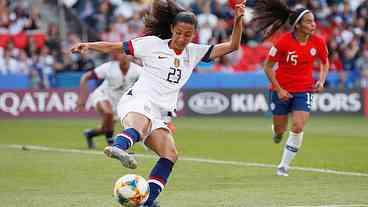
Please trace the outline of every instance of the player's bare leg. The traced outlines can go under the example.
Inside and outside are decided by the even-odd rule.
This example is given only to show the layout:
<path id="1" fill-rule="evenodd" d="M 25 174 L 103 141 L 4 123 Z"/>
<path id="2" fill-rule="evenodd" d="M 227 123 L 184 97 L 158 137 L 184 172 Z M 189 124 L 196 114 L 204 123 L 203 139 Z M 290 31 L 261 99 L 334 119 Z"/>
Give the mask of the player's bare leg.
<path id="1" fill-rule="evenodd" d="M 157 154 L 160 158 L 155 165 L 150 174 L 148 182 L 150 187 L 150 193 L 149 197 L 144 205 L 144 206 L 155 207 L 159 205 L 155 202 L 160 193 L 163 189 L 171 173 L 173 167 L 175 163 L 178 158 L 178 154 L 174 140 L 171 134 L 168 130 L 163 128 L 160 128 L 153 131 L 150 136 L 146 139 L 145 143 L 147 147 L 148 147 Z"/>
<path id="2" fill-rule="evenodd" d="M 288 122 L 288 115 L 274 115 L 273 117 L 273 121 L 272 130 L 273 134 L 272 138 L 274 142 L 275 143 L 277 144 L 281 142 L 282 140 L 283 135 L 287 128 Z"/>
<path id="3" fill-rule="evenodd" d="M 171 131 L 174 135 L 176 132 L 176 127 L 172 121 L 170 121 L 167 125 L 167 126 Z"/>
<path id="4" fill-rule="evenodd" d="M 296 155 L 302 144 L 303 138 L 303 129 L 309 118 L 310 113 L 309 112 L 301 111 L 294 111 L 292 114 L 292 124 L 289 136 L 287 141 L 285 144 L 284 152 L 283 153 L 282 158 L 277 170 L 277 175 L 282 176 L 288 176 L 288 170 L 290 165 L 292 161 Z"/>
<path id="5" fill-rule="evenodd" d="M 104 131 L 106 139 L 106 141 L 108 145 L 112 145 L 113 143 L 113 137 L 112 139 L 114 128 L 114 117 L 113 108 L 112 104 L 108 101 L 102 101 L 97 104 L 97 108 L 101 110 L 100 113 L 102 117 L 102 127 Z"/>
<path id="6" fill-rule="evenodd" d="M 100 135 L 105 134 L 107 138 L 112 136 L 113 132 L 114 125 L 113 120 L 112 106 L 110 102 L 108 101 L 99 101 L 96 106 L 96 110 L 100 116 L 101 118 L 101 126 L 98 127 L 94 129 L 88 129 L 84 131 L 84 135 L 86 139 L 87 145 L 89 149 L 95 149 L 96 147 L 95 142 L 94 144 L 93 138 Z"/>
<path id="7" fill-rule="evenodd" d="M 142 137 L 146 137 L 151 126 L 151 121 L 145 116 L 141 114 L 133 112 L 131 112 L 126 115 L 122 121 L 122 123 L 125 129 L 121 134 L 118 134 L 113 145 L 112 146 L 108 146 L 104 149 L 104 153 L 109 157 L 114 158 L 120 161 L 123 166 L 134 170 L 137 166 L 137 162 L 134 157 L 134 156 L 129 154 L 126 150 L 133 146 L 136 142 L 140 141 Z"/>
<path id="8" fill-rule="evenodd" d="M 93 140 L 94 137 L 105 133 L 107 144 L 112 144 L 112 140 L 114 124 L 113 116 L 112 107 L 111 103 L 108 101 L 99 101 L 96 106 L 96 110 L 99 114 L 102 120 L 101 121 L 101 126 L 97 128 L 93 129 L 89 129 L 84 131 L 84 135 L 86 139 L 87 145 L 89 149 L 93 149 L 95 148 L 95 144 Z"/>

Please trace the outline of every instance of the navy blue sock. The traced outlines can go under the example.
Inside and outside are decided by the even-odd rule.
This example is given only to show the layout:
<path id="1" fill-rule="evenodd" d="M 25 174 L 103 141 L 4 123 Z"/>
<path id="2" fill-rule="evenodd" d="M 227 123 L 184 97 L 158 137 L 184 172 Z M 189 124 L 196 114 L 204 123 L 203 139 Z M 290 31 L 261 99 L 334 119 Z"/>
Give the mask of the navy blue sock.
<path id="1" fill-rule="evenodd" d="M 163 189 L 166 184 L 169 177 L 171 173 L 174 163 L 171 161 L 165 158 L 160 158 L 152 170 L 149 177 L 148 184 L 149 182 L 150 192 L 149 196 L 145 204 L 145 205 L 149 206 L 152 205 Z"/>
<path id="2" fill-rule="evenodd" d="M 123 150 L 126 150 L 133 146 L 134 144 L 140 140 L 140 135 L 138 131 L 133 128 L 127 128 L 129 129 L 125 129 L 122 133 L 117 135 L 115 138 L 115 140 L 113 146 L 117 147 Z"/>
<path id="3" fill-rule="evenodd" d="M 114 141 L 112 137 L 113 137 L 114 132 L 112 131 L 107 131 L 109 132 L 105 132 L 105 135 L 106 141 L 108 145 L 112 145 Z"/>
<path id="4" fill-rule="evenodd" d="M 98 136 L 102 134 L 102 132 L 98 131 L 95 129 L 88 129 L 90 130 L 86 130 L 84 133 L 87 137 L 92 138 L 96 136 Z"/>

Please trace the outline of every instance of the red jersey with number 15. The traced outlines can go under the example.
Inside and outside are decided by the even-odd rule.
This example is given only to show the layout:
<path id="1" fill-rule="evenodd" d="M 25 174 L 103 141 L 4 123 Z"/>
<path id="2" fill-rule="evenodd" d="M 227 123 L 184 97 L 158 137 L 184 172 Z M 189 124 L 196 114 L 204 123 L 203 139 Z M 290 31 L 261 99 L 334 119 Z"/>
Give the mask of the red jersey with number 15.
<path id="1" fill-rule="evenodd" d="M 276 70 L 276 78 L 282 88 L 289 92 L 311 92 L 313 88 L 313 78 L 312 74 L 314 61 L 318 58 L 324 65 L 328 60 L 328 52 L 324 40 L 316 35 L 312 35 L 306 43 L 302 45 L 298 40 L 297 41 L 291 32 L 289 32 L 282 35 L 276 43 L 270 50 L 268 56 L 268 61 L 277 62 L 278 66 Z"/>

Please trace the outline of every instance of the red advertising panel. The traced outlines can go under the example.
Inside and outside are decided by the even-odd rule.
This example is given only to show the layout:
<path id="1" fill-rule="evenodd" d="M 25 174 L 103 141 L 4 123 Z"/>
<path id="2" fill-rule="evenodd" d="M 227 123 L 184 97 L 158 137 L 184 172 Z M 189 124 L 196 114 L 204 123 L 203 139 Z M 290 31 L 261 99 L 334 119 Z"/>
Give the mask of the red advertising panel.
<path id="1" fill-rule="evenodd" d="M 83 112 L 76 112 L 75 109 L 79 94 L 77 89 L 56 89 L 52 90 L 0 90 L 0 118 L 23 118 L 46 117 L 92 117 L 97 116 L 91 104 L 91 102 L 87 102 L 86 106 L 86 110 Z"/>

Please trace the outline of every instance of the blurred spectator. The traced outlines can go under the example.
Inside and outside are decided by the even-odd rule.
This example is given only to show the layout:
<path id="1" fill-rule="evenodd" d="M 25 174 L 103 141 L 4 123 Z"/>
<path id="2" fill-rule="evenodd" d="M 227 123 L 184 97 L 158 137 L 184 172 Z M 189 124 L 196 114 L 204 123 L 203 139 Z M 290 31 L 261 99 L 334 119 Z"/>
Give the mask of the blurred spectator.
<path id="1" fill-rule="evenodd" d="M 104 41 L 117 42 L 121 41 L 121 36 L 117 30 L 117 25 L 113 24 L 107 26 L 105 30 L 101 35 L 101 39 Z"/>
<path id="2" fill-rule="evenodd" d="M 208 44 L 210 39 L 212 36 L 212 31 L 217 25 L 218 19 L 215 15 L 211 13 L 210 7 L 211 1 L 206 1 L 208 2 L 204 3 L 203 9 L 203 13 L 199 14 L 197 18 L 198 19 L 199 35 L 199 43 L 204 44 Z"/>
<path id="3" fill-rule="evenodd" d="M 331 51 L 330 54 L 330 72 L 336 72 L 338 76 L 338 80 L 334 82 L 329 82 L 327 79 L 327 85 L 331 87 L 342 88 L 346 87 L 345 86 L 346 78 L 346 73 L 343 68 L 343 64 L 340 58 L 338 53 L 335 51 Z"/>
<path id="4" fill-rule="evenodd" d="M 42 20 L 41 19 L 40 14 L 37 8 L 32 8 L 31 10 L 31 14 L 25 23 L 24 28 L 26 30 L 36 30 L 40 29 L 40 25 L 39 25 Z"/>
<path id="5" fill-rule="evenodd" d="M 363 55 L 358 58 L 357 62 L 357 66 L 362 78 L 361 79 L 361 86 L 367 88 L 368 88 L 368 50 L 367 46 L 364 50 Z"/>
<path id="6" fill-rule="evenodd" d="M 0 58 L 0 74 L 4 75 L 11 74 L 19 74 L 20 70 L 19 66 L 16 59 L 11 56 L 11 52 L 9 49 L 5 49 L 4 51 L 3 49 L 3 54 Z"/>
<path id="7" fill-rule="evenodd" d="M 55 61 L 48 47 L 43 47 L 34 57 L 33 62 L 33 66 L 34 68 L 38 73 L 41 78 L 42 84 L 42 88 L 49 88 L 54 85 L 55 81 L 53 65 Z"/>
<path id="8" fill-rule="evenodd" d="M 61 41 L 60 37 L 59 30 L 58 26 L 54 23 L 50 23 L 48 26 L 46 36 L 47 34 L 46 46 L 50 48 L 53 55 L 59 56 L 61 52 Z"/>
<path id="9" fill-rule="evenodd" d="M 37 8 L 32 8 L 29 1 L 11 0 L 0 0 L 0 74 L 20 73 L 29 74 L 34 83 L 34 87 L 52 87 L 54 72 L 89 70 L 97 63 L 105 61 L 107 56 L 97 56 L 93 53 L 88 53 L 89 56 L 70 54 L 69 49 L 72 45 L 80 41 L 77 34 L 69 32 L 65 40 L 61 40 L 58 23 L 50 23 L 45 31 L 41 31 L 42 16 Z M 287 0 L 286 2 L 292 7 L 304 6 L 313 11 L 317 21 L 317 29 L 316 34 L 321 36 L 327 41 L 330 53 L 331 71 L 337 74 L 336 82 L 328 86 L 332 87 L 349 88 L 358 86 L 367 79 L 368 18 L 368 0 L 356 0 L 352 1 L 344 0 Z M 125 41 L 143 35 L 143 17 L 150 5 L 150 0 L 78 0 L 73 7 L 79 17 L 91 30 L 96 32 L 101 40 L 108 41 Z M 177 0 L 186 8 L 190 9 L 198 16 L 198 34 L 194 41 L 206 44 L 215 44 L 226 40 L 231 35 L 233 9 L 238 0 Z M 210 64 L 202 63 L 197 71 L 202 72 L 241 72 L 262 70 L 262 63 L 273 41 L 277 39 L 277 35 L 262 43 L 260 34 L 255 33 L 256 25 L 249 21 L 244 30 L 241 49 L 237 53 L 229 55 Z M 247 5 L 250 9 L 256 0 L 247 0 Z M 47 68 L 42 70 L 41 66 Z M 247 15 L 252 15 L 247 11 Z"/>

